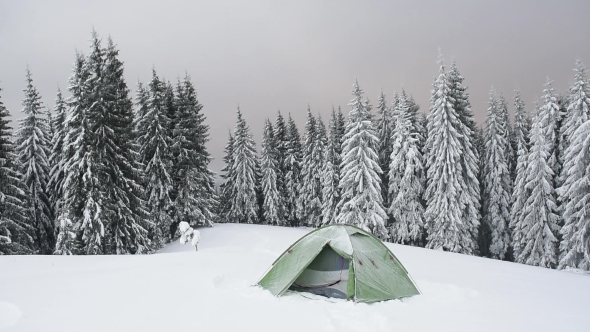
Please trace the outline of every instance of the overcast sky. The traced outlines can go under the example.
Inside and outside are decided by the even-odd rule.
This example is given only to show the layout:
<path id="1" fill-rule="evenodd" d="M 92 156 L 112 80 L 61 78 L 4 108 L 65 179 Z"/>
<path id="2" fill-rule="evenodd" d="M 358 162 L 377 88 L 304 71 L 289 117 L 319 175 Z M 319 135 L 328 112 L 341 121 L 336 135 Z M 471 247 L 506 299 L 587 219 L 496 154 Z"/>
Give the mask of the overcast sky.
<path id="1" fill-rule="evenodd" d="M 439 70 L 436 62 L 440 46 L 448 64 L 454 56 L 469 88 L 475 118 L 481 123 L 485 115 L 491 85 L 511 100 L 514 88 L 519 87 L 529 111 L 535 99 L 540 96 L 547 77 L 552 78 L 558 91 L 565 92 L 573 78 L 573 67 L 577 56 L 590 66 L 590 1 L 541 1 L 537 0 L 501 1 L 302 1 L 145 1 L 52 1 L 0 0 L 0 76 L 1 98 L 15 118 L 20 117 L 22 94 L 25 84 L 25 70 L 28 65 L 46 106 L 53 107 L 57 86 L 66 89 L 77 49 L 87 54 L 92 26 L 105 39 L 110 34 L 120 49 L 120 59 L 125 62 L 125 77 L 134 95 L 137 81 L 148 82 L 153 66 L 160 76 L 173 81 L 187 71 L 192 77 L 211 130 L 210 152 L 215 159 L 210 166 L 216 172 L 222 168 L 221 157 L 229 129 L 233 128 L 238 103 L 258 143 L 261 137 L 264 117 L 274 118 L 279 109 L 285 114 L 290 111 L 302 130 L 308 103 L 327 122 L 331 107 L 340 105 L 347 112 L 354 78 L 358 77 L 360 85 L 375 106 L 381 88 L 389 98 L 403 87 L 427 112 L 432 80 Z"/>

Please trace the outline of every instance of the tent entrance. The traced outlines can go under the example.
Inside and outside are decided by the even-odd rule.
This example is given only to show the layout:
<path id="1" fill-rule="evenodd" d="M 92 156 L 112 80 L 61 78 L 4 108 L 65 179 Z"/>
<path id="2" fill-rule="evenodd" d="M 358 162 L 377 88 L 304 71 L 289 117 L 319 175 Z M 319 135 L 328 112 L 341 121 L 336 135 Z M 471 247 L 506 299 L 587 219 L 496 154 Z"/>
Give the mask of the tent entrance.
<path id="1" fill-rule="evenodd" d="M 327 244 L 316 257 L 291 285 L 289 289 L 294 291 L 307 292 L 328 297 L 347 299 L 347 288 L 349 276 L 349 261 L 338 254 Z"/>

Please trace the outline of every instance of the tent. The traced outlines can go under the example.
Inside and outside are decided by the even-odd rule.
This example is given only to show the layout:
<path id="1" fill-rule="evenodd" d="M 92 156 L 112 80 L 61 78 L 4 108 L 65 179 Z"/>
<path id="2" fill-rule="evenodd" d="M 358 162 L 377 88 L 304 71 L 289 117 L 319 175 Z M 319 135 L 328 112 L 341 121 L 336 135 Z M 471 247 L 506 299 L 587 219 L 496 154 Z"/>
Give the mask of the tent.
<path id="1" fill-rule="evenodd" d="M 288 248 L 272 265 L 257 284 L 277 296 L 283 295 L 287 290 L 308 292 L 329 297 L 342 298 L 359 302 L 374 302 L 400 298 L 420 294 L 419 290 L 406 270 L 392 252 L 378 239 L 371 234 L 357 227 L 345 224 L 333 224 L 314 230 L 301 238 Z"/>

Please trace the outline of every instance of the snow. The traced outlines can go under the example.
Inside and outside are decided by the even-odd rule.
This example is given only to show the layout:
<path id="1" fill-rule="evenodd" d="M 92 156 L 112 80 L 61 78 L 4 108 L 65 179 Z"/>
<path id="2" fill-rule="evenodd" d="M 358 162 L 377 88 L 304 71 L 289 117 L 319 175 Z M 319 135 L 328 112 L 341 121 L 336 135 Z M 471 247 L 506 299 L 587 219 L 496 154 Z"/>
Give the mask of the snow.
<path id="1" fill-rule="evenodd" d="M 252 287 L 281 252 L 310 229 L 237 224 L 218 224 L 211 228 L 198 228 L 202 234 L 199 251 L 175 241 L 155 255 L 86 256 L 0 256 L 0 331 L 164 331 L 185 330 L 187 318 L 198 321 L 200 331 L 359 331 L 586 331 L 590 325 L 590 275 L 559 271 L 476 257 L 392 244 L 387 244 L 410 272 L 423 294 L 415 297 L 372 304 L 363 304 L 294 293 L 278 298 L 258 287 Z"/>

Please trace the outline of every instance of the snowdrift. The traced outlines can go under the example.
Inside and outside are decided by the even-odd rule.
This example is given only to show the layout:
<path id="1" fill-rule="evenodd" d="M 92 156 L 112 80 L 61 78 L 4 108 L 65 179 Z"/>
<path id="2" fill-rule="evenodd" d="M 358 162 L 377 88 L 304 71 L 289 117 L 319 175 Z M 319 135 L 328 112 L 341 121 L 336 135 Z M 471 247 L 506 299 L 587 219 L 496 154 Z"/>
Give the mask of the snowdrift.
<path id="1" fill-rule="evenodd" d="M 197 253 L 192 246 L 173 243 L 154 255 L 134 256 L 0 256 L 0 331 L 170 331 L 177 330 L 230 331 L 404 331 L 587 331 L 590 324 L 590 275 L 558 271 L 481 258 L 397 245 L 387 244 L 413 277 L 423 294 L 406 299 L 369 304 L 355 303 L 305 294 L 291 293 L 279 298 L 254 285 L 283 250 L 309 230 L 255 225 L 219 224 L 212 228 L 200 228 L 202 238 Z"/>

